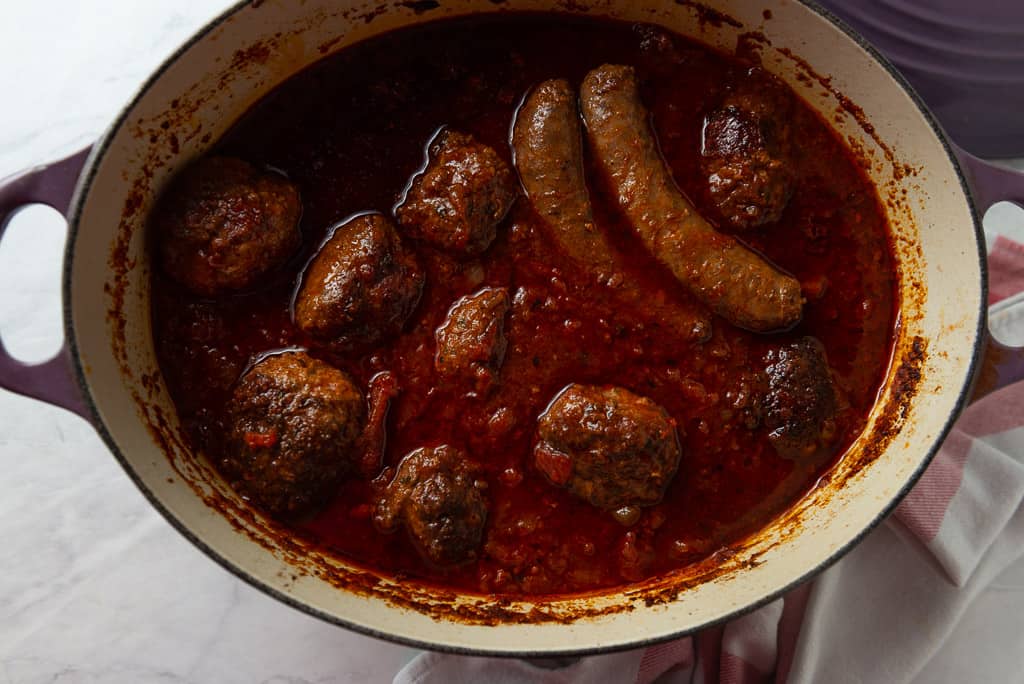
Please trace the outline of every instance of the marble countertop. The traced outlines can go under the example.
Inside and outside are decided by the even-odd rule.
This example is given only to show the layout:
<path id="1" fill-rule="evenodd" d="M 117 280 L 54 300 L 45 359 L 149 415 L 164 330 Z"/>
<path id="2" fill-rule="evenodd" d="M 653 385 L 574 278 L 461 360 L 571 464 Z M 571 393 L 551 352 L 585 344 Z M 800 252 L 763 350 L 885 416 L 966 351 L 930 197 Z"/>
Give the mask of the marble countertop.
<path id="1" fill-rule="evenodd" d="M 259 593 L 213 563 L 180 536 L 144 500 L 90 427 L 82 420 L 61 410 L 0 391 L 0 569 L 0 682 L 386 682 L 416 651 L 357 635 L 306 616 Z M 0 5 L 0 87 L 0 177 L 77 150 L 94 140 L 147 75 L 189 35 L 231 3 L 226 0 L 85 3 L 73 0 L 5 2 Z M 0 251 L 0 324 L 4 341 L 18 358 L 31 361 L 49 357 L 60 344 L 60 302 L 58 288 L 64 223 L 53 211 L 33 208 L 13 221 Z M 988 216 L 987 230 L 1024 237 L 1024 220 L 1011 209 L 1001 208 Z"/>

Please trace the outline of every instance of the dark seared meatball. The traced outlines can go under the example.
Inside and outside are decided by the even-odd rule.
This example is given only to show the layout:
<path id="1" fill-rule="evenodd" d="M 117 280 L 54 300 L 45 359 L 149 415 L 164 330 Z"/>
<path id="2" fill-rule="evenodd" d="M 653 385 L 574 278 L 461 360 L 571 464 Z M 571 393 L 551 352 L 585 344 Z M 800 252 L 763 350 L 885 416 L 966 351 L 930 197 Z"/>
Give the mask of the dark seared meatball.
<path id="1" fill-rule="evenodd" d="M 228 431 L 221 467 L 234 488 L 248 500 L 272 513 L 289 517 L 308 512 L 328 499 L 343 477 L 358 466 L 358 457 L 354 445 L 363 428 L 365 409 L 361 392 L 345 373 L 302 352 L 288 352 L 266 357 L 251 368 L 238 382 L 228 407 Z"/>
<path id="2" fill-rule="evenodd" d="M 491 386 L 503 361 L 507 345 L 504 328 L 504 318 L 511 304 L 506 289 L 486 287 L 473 294 L 460 298 L 451 309 L 444 323 L 436 330 L 436 344 L 435 367 L 441 377 L 456 382 L 464 381 L 470 383 L 477 393 L 481 393 Z"/>
<path id="3" fill-rule="evenodd" d="M 299 246 L 301 239 L 298 224 L 302 210 L 298 189 L 280 174 L 260 170 L 242 160 L 225 157 L 211 157 L 199 161 L 185 170 L 173 183 L 158 204 L 154 218 L 163 268 L 172 278 L 199 295 L 211 296 L 247 288 L 288 259 Z"/>
<path id="4" fill-rule="evenodd" d="M 367 214 L 355 218 L 339 227 L 308 267 L 304 281 L 295 303 L 295 321 L 302 330 L 319 340 L 341 349 L 373 344 L 399 332 L 419 301 L 424 283 L 424 276 L 413 253 L 405 247 L 390 220 L 379 214 Z"/>
<path id="5" fill-rule="evenodd" d="M 617 512 L 616 517 L 624 522 L 635 521 L 638 512 L 635 507 L 659 502 L 676 471 L 681 453 L 674 422 L 662 407 L 650 400 L 618 387 L 611 388 L 571 384 L 559 394 L 540 417 L 534 455 L 536 465 L 553 484 L 566 487 L 574 494 L 599 508 Z"/>
<path id="6" fill-rule="evenodd" d="M 446 129 L 440 133 L 430 148 L 428 165 L 423 173 L 415 178 L 404 201 L 396 210 L 398 221 L 409 234 L 436 247 L 459 254 L 476 255 L 487 249 L 496 237 L 497 226 L 509 211 L 517 195 L 518 187 L 509 167 L 492 148 L 476 141 L 472 136 Z"/>
<path id="7" fill-rule="evenodd" d="M 784 112 L 772 111 L 772 101 L 755 94 L 734 94 L 706 118 L 703 135 L 702 168 L 708 179 L 710 194 L 724 221 L 736 229 L 748 229 L 779 220 L 792 194 L 793 179 L 785 157 L 785 141 L 788 136 Z"/>
<path id="8" fill-rule="evenodd" d="M 420 448 L 405 456 L 399 465 L 395 477 L 387 487 L 377 506 L 374 521 L 381 531 L 392 532 L 403 523 L 414 542 L 427 559 L 438 565 L 455 565 L 475 559 L 482 538 L 488 507 L 481 491 L 486 485 L 475 477 L 475 470 L 461 451 L 446 445 L 434 448 Z"/>
<path id="9" fill-rule="evenodd" d="M 767 356 L 768 391 L 764 408 L 764 422 L 772 442 L 779 454 L 788 458 L 798 458 L 811 455 L 830 444 L 836 434 L 835 416 L 837 409 L 837 397 L 824 349 L 816 338 L 804 337 L 796 342 L 770 352 Z"/>

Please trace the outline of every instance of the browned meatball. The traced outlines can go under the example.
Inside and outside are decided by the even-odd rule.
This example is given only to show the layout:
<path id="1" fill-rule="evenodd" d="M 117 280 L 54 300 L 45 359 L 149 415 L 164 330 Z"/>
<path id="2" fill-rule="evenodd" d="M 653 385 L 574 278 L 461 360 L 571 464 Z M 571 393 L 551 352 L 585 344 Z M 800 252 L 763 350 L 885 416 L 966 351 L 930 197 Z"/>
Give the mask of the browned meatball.
<path id="1" fill-rule="evenodd" d="M 767 356 L 768 391 L 764 408 L 764 423 L 769 431 L 769 437 L 779 454 L 788 458 L 798 458 L 812 455 L 830 444 L 836 435 L 835 417 L 837 409 L 837 397 L 824 349 L 816 338 L 804 337 L 796 342 L 771 352 Z"/>
<path id="2" fill-rule="evenodd" d="M 361 392 L 345 373 L 302 352 L 287 352 L 266 357 L 251 368 L 238 382 L 228 407 L 228 433 L 221 463 L 223 471 L 234 488 L 248 500 L 272 513 L 289 517 L 308 512 L 327 500 L 345 475 L 357 467 L 359 457 L 354 445 L 363 428 L 365 409 Z"/>
<path id="3" fill-rule="evenodd" d="M 618 387 L 602 387 L 571 384 L 559 394 L 540 417 L 534 456 L 536 465 L 553 484 L 566 487 L 575 495 L 602 509 L 616 512 L 616 517 L 623 522 L 635 522 L 638 512 L 635 507 L 659 502 L 676 471 L 681 453 L 674 422 L 662 407 L 650 400 Z"/>
<path id="4" fill-rule="evenodd" d="M 459 254 L 476 255 L 486 250 L 495 239 L 498 224 L 504 219 L 517 196 L 517 185 L 509 167 L 492 148 L 476 141 L 471 135 L 445 129 L 431 145 L 428 164 L 424 172 L 415 178 L 404 201 L 396 210 L 398 221 L 409 234 L 439 248 Z"/>
<path id="5" fill-rule="evenodd" d="M 355 218 L 339 227 L 310 264 L 295 303 L 295 321 L 301 329 L 320 341 L 341 349 L 372 344 L 398 333 L 418 303 L 422 293 L 425 278 L 413 253 L 404 246 L 390 220 L 379 214 L 367 214 Z"/>
<path id="6" fill-rule="evenodd" d="M 735 228 L 745 230 L 779 220 L 793 192 L 793 179 L 785 157 L 785 140 L 788 136 L 784 111 L 773 111 L 773 102 L 769 97 L 752 94 L 734 94 L 706 118 L 703 135 L 702 168 L 708 179 L 710 194 L 725 222 Z"/>
<path id="7" fill-rule="evenodd" d="M 225 157 L 211 157 L 199 161 L 185 170 L 173 183 L 159 202 L 154 218 L 162 267 L 172 278 L 199 295 L 211 296 L 247 288 L 258 282 L 260 278 L 287 260 L 297 249 L 301 240 L 298 224 L 302 210 L 298 189 L 280 174 L 260 170 L 242 160 Z"/>
<path id="8" fill-rule="evenodd" d="M 405 456 L 399 465 L 395 477 L 387 487 L 377 506 L 374 521 L 381 531 L 392 532 L 403 523 L 412 539 L 427 559 L 438 565 L 455 565 L 475 559 L 482 539 L 488 507 L 481 491 L 486 485 L 475 477 L 475 470 L 461 451 L 447 445 L 434 448 L 420 448 Z"/>
<path id="9" fill-rule="evenodd" d="M 455 302 L 445 321 L 436 331 L 436 344 L 435 367 L 441 377 L 456 382 L 469 382 L 477 394 L 490 388 L 503 361 L 507 345 L 504 328 L 504 318 L 511 304 L 506 289 L 486 287 Z"/>

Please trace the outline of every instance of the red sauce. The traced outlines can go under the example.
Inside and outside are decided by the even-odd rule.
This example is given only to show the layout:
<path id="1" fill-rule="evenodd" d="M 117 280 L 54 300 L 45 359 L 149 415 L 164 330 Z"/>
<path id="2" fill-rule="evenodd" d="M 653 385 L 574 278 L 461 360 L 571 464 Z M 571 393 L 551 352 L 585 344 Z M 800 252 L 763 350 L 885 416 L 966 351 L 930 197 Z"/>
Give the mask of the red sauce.
<path id="1" fill-rule="evenodd" d="M 480 561 L 448 570 L 424 562 L 403 532 L 384 536 L 372 526 L 372 483 L 358 479 L 347 480 L 326 510 L 293 526 L 294 533 L 367 568 L 472 592 L 511 594 L 565 594 L 614 586 L 685 567 L 756 531 L 809 490 L 859 433 L 889 361 L 894 321 L 894 268 L 888 228 L 874 188 L 836 134 L 801 101 L 792 122 L 801 142 L 794 163 L 797 189 L 780 223 L 742 238 L 815 292 L 798 327 L 785 334 L 759 337 L 715 318 L 713 339 L 698 346 L 640 329 L 638 312 L 602 307 L 587 299 L 591 282 L 556 251 L 524 198 L 519 200 L 490 249 L 479 259 L 461 262 L 420 245 L 416 248 L 428 274 L 425 294 L 404 335 L 360 356 L 334 356 L 304 337 L 291 323 L 290 304 L 301 271 L 331 228 L 355 212 L 389 211 L 423 160 L 425 144 L 442 124 L 471 133 L 510 160 L 508 132 L 517 104 L 533 83 L 564 76 L 578 85 L 586 71 L 607 61 L 636 65 L 664 154 L 682 190 L 706 216 L 713 216 L 698 162 L 702 121 L 728 84 L 748 77 L 748 66 L 679 37 L 669 52 L 645 51 L 638 28 L 605 20 L 535 15 L 440 21 L 388 34 L 344 50 L 296 76 L 265 98 L 218 144 L 217 151 L 281 170 L 300 186 L 304 206 L 302 251 L 257 292 L 210 301 L 196 300 L 158 272 L 154 274 L 153 320 L 162 368 L 182 420 L 197 447 L 216 454 L 222 407 L 236 379 L 257 354 L 299 345 L 348 372 L 364 387 L 376 372 L 391 370 L 402 388 L 390 411 L 385 465 L 393 466 L 412 449 L 446 443 L 463 449 L 484 469 L 490 510 Z M 684 457 L 662 503 L 644 510 L 640 523 L 630 529 L 546 481 L 529 462 L 537 416 L 560 389 L 570 382 L 620 385 L 662 404 L 679 425 Z M 762 367 L 765 351 L 806 334 L 822 340 L 849 407 L 840 418 L 841 439 L 834 452 L 802 465 L 777 456 L 762 429 L 750 430 L 730 407 L 737 378 L 749 368 Z M 517 301 L 507 323 L 509 345 L 498 388 L 486 400 L 435 387 L 434 334 L 454 300 L 485 285 L 507 287 Z M 597 221 L 629 257 L 630 276 L 649 288 L 653 297 L 687 297 L 675 280 L 638 246 L 591 166 L 588 170 Z"/>

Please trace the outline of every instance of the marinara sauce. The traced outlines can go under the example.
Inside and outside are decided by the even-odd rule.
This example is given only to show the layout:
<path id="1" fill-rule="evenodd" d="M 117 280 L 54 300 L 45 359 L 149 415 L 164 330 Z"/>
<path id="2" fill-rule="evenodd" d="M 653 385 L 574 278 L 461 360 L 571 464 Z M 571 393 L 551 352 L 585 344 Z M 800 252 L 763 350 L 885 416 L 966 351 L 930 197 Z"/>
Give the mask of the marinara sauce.
<path id="1" fill-rule="evenodd" d="M 896 279 L 887 223 L 875 190 L 856 159 L 826 123 L 796 96 L 790 122 L 797 143 L 792 162 L 796 190 L 780 221 L 737 237 L 801 280 L 807 298 L 802 323 L 789 332 L 764 336 L 742 331 L 716 316 L 710 341 L 693 344 L 647 325 L 637 311 L 591 301 L 592 280 L 560 254 L 524 196 L 519 198 L 490 249 L 476 259 L 460 260 L 411 241 L 427 276 L 423 298 L 402 334 L 363 354 L 336 355 L 305 338 L 292 323 L 291 302 L 303 269 L 332 228 L 355 213 L 373 210 L 389 214 L 424 160 L 424 146 L 442 125 L 472 134 L 511 162 L 508 134 L 517 106 L 532 86 L 547 78 L 567 78 L 577 87 L 587 70 L 608 62 L 635 65 L 661 148 L 680 188 L 706 217 L 714 217 L 699 161 L 703 120 L 730 85 L 769 78 L 749 64 L 653 27 L 588 18 L 530 14 L 446 20 L 403 29 L 354 45 L 296 75 L 261 101 L 218 144 L 215 151 L 279 170 L 299 186 L 303 204 L 301 252 L 254 292 L 211 300 L 196 299 L 157 270 L 153 277 L 153 322 L 163 374 L 195 447 L 216 455 L 226 401 L 237 378 L 260 353 L 298 346 L 348 372 L 364 389 L 374 373 L 391 370 L 402 388 L 388 415 L 385 467 L 420 446 L 454 445 L 480 465 L 487 483 L 488 519 L 479 561 L 453 568 L 436 568 L 423 559 L 403 532 L 381 535 L 371 521 L 376 494 L 372 483 L 354 476 L 343 484 L 329 505 L 311 518 L 287 523 L 295 535 L 373 570 L 466 591 L 512 595 L 567 594 L 615 586 L 683 568 L 756 531 L 811 489 L 858 434 L 876 397 L 891 351 Z M 572 382 L 622 386 L 665 407 L 677 424 L 684 456 L 661 504 L 645 508 L 640 522 L 630 528 L 549 483 L 531 464 L 537 417 L 560 389 Z M 836 449 L 801 464 L 778 456 L 762 428 L 750 427 L 738 409 L 744 379 L 768 351 L 808 334 L 823 342 L 843 401 Z M 484 286 L 506 287 L 514 303 L 506 323 L 508 348 L 497 387 L 483 399 L 436 382 L 434 333 L 455 300 Z M 676 280 L 638 244 L 589 158 L 586 171 L 597 222 L 627 258 L 629 276 L 659 298 L 688 297 Z"/>

